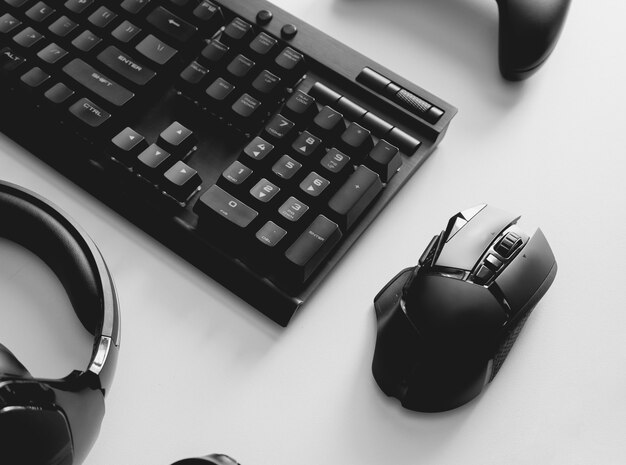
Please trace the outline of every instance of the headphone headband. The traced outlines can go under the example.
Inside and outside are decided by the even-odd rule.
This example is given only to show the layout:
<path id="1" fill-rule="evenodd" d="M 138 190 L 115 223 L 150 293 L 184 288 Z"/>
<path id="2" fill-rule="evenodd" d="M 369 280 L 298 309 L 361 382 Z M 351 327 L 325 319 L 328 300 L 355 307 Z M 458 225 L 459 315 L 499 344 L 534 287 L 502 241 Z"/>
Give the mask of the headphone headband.
<path id="1" fill-rule="evenodd" d="M 115 287 L 103 257 L 94 243 L 79 226 L 42 197 L 12 184 L 0 181 L 0 235 L 25 247 L 40 257 L 55 273 L 65 288 L 75 312 L 82 324 L 94 337 L 90 361 L 85 370 L 72 372 L 64 378 L 56 380 L 33 379 L 19 374 L 0 372 L 0 430 L 18 424 L 12 431 L 20 431 L 19 422 L 30 424 L 37 421 L 55 430 L 69 431 L 70 442 L 67 446 L 76 460 L 85 457 L 97 435 L 104 412 L 104 396 L 108 393 L 113 379 L 120 340 L 120 321 L 119 308 Z M 22 366 L 7 350 L 0 346 L 0 363 L 4 352 L 6 363 Z M 29 428 L 22 426 L 25 434 L 30 436 Z M 33 402 L 39 413 L 34 413 Z"/>

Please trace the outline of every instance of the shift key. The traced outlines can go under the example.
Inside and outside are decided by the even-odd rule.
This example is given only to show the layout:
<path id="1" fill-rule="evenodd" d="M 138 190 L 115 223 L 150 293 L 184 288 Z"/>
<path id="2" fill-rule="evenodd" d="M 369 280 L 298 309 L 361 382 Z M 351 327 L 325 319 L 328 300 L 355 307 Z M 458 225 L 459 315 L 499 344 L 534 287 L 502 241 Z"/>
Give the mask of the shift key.
<path id="1" fill-rule="evenodd" d="M 319 215 L 311 224 L 289 248 L 285 253 L 288 265 L 287 276 L 300 282 L 305 282 L 321 264 L 341 239 L 342 234 L 337 224 L 331 221 L 323 215 Z"/>
<path id="2" fill-rule="evenodd" d="M 80 59 L 74 59 L 63 68 L 63 71 L 69 76 L 108 102 L 116 106 L 121 107 L 134 97 L 134 94 L 125 88 L 101 73 L 91 66 Z"/>

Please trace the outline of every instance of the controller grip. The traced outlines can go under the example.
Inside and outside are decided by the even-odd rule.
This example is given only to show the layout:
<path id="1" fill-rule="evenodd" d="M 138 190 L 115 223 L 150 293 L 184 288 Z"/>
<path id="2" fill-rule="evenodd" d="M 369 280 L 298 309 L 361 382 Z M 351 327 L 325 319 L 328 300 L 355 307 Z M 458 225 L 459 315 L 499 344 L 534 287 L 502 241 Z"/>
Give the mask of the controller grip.
<path id="1" fill-rule="evenodd" d="M 555 47 L 565 21 L 571 0 L 497 0 L 500 18 L 499 25 L 499 57 L 501 74 L 508 80 L 517 81 L 525 79 L 533 74 L 547 59 Z"/>

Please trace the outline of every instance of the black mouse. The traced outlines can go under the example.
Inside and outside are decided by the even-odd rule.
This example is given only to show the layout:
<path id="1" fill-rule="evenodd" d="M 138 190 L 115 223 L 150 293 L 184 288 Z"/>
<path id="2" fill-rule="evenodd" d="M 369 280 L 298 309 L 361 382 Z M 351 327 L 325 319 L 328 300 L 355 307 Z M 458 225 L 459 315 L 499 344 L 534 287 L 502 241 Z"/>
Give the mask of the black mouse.
<path id="1" fill-rule="evenodd" d="M 372 367 L 374 377 L 384 393 L 399 399 L 405 408 L 425 412 L 437 412 L 456 408 L 475 398 L 496 375 L 532 310 L 554 281 L 557 265 L 552 251 L 540 228 L 530 236 L 517 225 L 519 217 L 488 205 L 481 205 L 462 212 L 451 218 L 445 231 L 433 238 L 421 257 L 417 266 L 403 270 L 384 287 L 374 300 L 378 324 L 378 332 Z"/>

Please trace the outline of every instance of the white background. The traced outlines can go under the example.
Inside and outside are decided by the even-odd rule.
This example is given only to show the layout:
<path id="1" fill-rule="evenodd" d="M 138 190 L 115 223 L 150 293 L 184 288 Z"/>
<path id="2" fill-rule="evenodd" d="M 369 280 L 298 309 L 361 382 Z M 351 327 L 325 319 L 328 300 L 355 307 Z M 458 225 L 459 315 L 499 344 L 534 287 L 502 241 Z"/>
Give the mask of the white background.
<path id="1" fill-rule="evenodd" d="M 37 191 L 70 213 L 98 243 L 112 270 L 122 303 L 123 335 L 117 375 L 99 440 L 86 465 L 166 465 L 180 458 L 215 452 L 229 453 L 245 465 L 396 464 L 617 464 L 626 462 L 626 241 L 625 237 L 626 105 L 626 4 L 620 0 L 574 1 L 566 27 L 553 56 L 539 73 L 523 84 L 504 83 L 497 70 L 497 8 L 494 1 L 481 0 L 279 0 L 280 6 L 457 106 L 460 110 L 442 144 L 358 243 L 285 331 L 0 134 L 0 177 Z M 460 409 L 440 415 L 407 412 L 379 391 L 370 372 L 376 329 L 371 299 L 400 268 L 414 264 L 428 241 L 455 212 L 483 201 L 517 213 L 543 228 L 560 265 L 555 283 L 536 308 L 498 377 L 481 397 Z M 90 341 L 74 317 L 60 284 L 33 255 L 0 239 L 0 340 L 13 350 L 34 375 L 60 377 L 87 362 Z"/>

